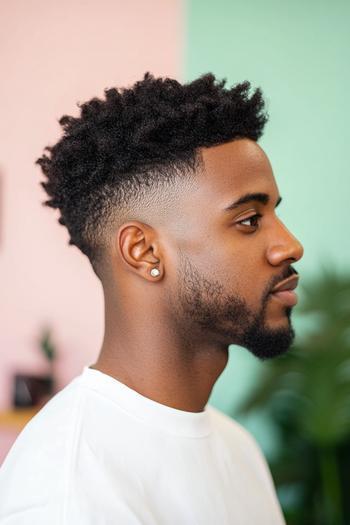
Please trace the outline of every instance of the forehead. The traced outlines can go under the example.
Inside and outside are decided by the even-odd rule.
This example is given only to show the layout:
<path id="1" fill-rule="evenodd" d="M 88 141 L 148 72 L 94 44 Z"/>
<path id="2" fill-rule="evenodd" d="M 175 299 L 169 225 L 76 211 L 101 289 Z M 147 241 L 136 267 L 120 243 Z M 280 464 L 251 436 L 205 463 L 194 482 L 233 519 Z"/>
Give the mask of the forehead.
<path id="1" fill-rule="evenodd" d="M 268 158 L 260 146 L 254 141 L 247 139 L 239 139 L 217 146 L 201 149 L 203 163 L 202 172 L 198 178 L 199 186 L 199 193 L 201 198 L 214 202 L 228 204 L 230 200 L 237 198 L 246 193 L 261 192 L 267 193 L 273 197 L 278 193 L 277 186 L 273 174 L 272 168 Z"/>

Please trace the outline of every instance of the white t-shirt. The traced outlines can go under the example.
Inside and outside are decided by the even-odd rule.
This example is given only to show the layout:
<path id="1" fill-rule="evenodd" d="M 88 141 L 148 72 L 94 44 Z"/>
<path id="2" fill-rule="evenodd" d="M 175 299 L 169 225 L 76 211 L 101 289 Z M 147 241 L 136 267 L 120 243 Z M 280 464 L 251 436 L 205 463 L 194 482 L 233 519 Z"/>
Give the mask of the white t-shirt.
<path id="1" fill-rule="evenodd" d="M 203 412 L 187 412 L 166 406 L 143 396 L 107 374 L 85 367 L 83 373 L 52 398 L 26 426 L 15 442 L 0 470 L 0 525 L 248 525 L 278 525 L 285 524 L 267 463 L 254 438 L 239 424 L 208 404 Z"/>

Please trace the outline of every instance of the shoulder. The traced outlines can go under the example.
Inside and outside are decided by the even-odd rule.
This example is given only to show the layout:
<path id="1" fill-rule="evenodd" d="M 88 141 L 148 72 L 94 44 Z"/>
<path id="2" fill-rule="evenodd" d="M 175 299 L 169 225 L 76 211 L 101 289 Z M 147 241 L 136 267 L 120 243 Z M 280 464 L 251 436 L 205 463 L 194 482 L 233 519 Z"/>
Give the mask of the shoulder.
<path id="1" fill-rule="evenodd" d="M 0 492 L 2 496 L 0 506 L 0 517 L 6 517 L 10 511 L 21 508 L 31 509 L 30 513 L 41 512 L 41 508 L 52 505 L 56 507 L 63 498 L 57 498 L 58 494 L 63 495 L 68 464 L 72 459 L 73 444 L 78 430 L 80 408 L 84 400 L 81 389 L 77 388 L 75 381 L 73 381 L 51 399 L 28 423 L 17 438 L 0 469 Z M 22 495 L 18 499 L 18 494 Z"/>
<path id="2" fill-rule="evenodd" d="M 72 382 L 51 398 L 27 424 L 17 438 L 10 452 L 20 455 L 23 448 L 26 450 L 31 446 L 31 452 L 41 454 L 46 450 L 62 444 L 72 432 L 72 421 L 77 422 L 77 416 L 84 402 L 83 395 L 83 391 L 79 389 L 75 379 Z"/>

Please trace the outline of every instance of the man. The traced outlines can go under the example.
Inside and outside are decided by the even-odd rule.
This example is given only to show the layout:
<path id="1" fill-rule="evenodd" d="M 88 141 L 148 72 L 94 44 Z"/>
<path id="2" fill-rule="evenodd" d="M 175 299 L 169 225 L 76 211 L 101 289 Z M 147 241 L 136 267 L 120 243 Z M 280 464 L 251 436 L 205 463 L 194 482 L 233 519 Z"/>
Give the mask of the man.
<path id="1" fill-rule="evenodd" d="M 241 344 L 261 360 L 285 354 L 295 337 L 289 316 L 296 301 L 297 272 L 291 265 L 302 257 L 303 249 L 274 212 L 281 199 L 267 156 L 257 143 L 267 119 L 260 89 L 249 95 L 249 81 L 228 89 L 210 73 L 186 85 L 148 75 L 127 90 L 108 89 L 104 100 L 94 99 L 82 105 L 79 118 L 64 116 L 61 120 L 65 135 L 38 160 L 47 180 L 42 183 L 49 197 L 45 204 L 60 210 L 59 222 L 67 227 L 71 242 L 87 255 L 103 287 L 105 302 L 105 334 L 98 360 L 51 400 L 27 426 L 14 445 L 2 467 L 0 479 L 0 516 L 7 525 L 31 524 L 222 525 L 272 525 L 284 523 L 268 466 L 254 438 L 239 424 L 207 404 L 213 386 L 227 364 L 229 344 Z"/>

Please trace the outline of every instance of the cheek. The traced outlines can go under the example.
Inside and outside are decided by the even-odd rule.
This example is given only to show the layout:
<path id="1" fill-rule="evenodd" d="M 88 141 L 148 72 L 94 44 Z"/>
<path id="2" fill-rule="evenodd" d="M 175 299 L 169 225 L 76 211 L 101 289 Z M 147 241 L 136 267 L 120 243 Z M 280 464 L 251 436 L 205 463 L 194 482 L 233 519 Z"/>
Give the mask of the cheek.
<path id="1" fill-rule="evenodd" d="M 248 306 L 254 309 L 258 308 L 261 304 L 262 295 L 266 284 L 262 276 L 264 267 L 263 248 L 250 240 L 246 239 L 242 240 L 214 232 L 209 228 L 205 231 L 201 230 L 196 236 L 191 230 L 191 238 L 186 243 L 183 238 L 180 247 L 198 271 L 200 275 L 212 283 L 218 282 L 223 289 L 225 295 L 238 295 L 245 300 Z"/>
<path id="2" fill-rule="evenodd" d="M 241 250 L 232 250 L 221 252 L 221 262 L 218 266 L 220 267 L 220 280 L 223 284 L 227 293 L 236 294 L 243 298 L 250 307 L 253 308 L 260 306 L 266 283 L 262 276 L 264 268 L 262 259 L 256 251 L 253 253 L 246 253 Z M 220 261 L 219 254 L 217 255 L 217 261 Z"/>

